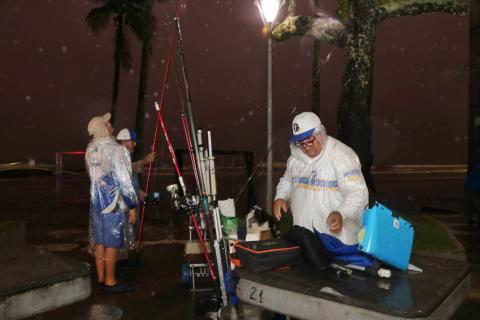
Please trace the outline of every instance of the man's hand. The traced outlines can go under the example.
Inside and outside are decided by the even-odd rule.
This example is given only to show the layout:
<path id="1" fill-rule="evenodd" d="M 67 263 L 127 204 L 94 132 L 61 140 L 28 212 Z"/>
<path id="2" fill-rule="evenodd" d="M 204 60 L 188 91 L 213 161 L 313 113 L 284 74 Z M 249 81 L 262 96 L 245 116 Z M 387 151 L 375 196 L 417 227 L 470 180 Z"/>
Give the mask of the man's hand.
<path id="1" fill-rule="evenodd" d="M 142 159 L 143 165 L 147 165 L 153 162 L 155 159 L 156 152 L 152 152 L 148 154 Z"/>
<path id="2" fill-rule="evenodd" d="M 129 214 L 128 221 L 130 224 L 135 224 L 137 217 L 137 215 L 136 208 L 133 208 L 129 210 Z"/>
<path id="3" fill-rule="evenodd" d="M 273 209 L 275 218 L 279 221 L 281 218 L 282 214 L 287 212 L 288 210 L 288 204 L 286 200 L 284 199 L 279 198 L 274 201 Z"/>
<path id="4" fill-rule="evenodd" d="M 139 197 L 141 202 L 144 202 L 145 200 L 146 195 L 145 191 L 144 191 L 140 189 L 139 192 Z"/>
<path id="5" fill-rule="evenodd" d="M 338 211 L 334 211 L 329 214 L 329 215 L 326 220 L 327 225 L 329 228 L 330 232 L 334 233 L 338 233 L 342 230 L 343 224 L 343 219 L 341 215 Z"/>

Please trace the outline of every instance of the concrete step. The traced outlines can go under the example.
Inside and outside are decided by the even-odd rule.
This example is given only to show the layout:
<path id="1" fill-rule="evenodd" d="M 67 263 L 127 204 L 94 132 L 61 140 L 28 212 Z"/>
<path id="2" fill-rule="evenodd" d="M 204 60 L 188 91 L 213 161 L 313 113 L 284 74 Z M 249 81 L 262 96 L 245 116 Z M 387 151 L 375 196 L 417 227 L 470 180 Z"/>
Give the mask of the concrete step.
<path id="1" fill-rule="evenodd" d="M 90 272 L 90 267 L 87 263 L 55 255 L 47 250 L 38 247 L 22 245 L 14 246 L 1 245 L 0 250 L 0 264 L 2 272 L 0 272 L 0 319 L 20 319 L 64 306 L 87 298 L 91 295 Z"/>

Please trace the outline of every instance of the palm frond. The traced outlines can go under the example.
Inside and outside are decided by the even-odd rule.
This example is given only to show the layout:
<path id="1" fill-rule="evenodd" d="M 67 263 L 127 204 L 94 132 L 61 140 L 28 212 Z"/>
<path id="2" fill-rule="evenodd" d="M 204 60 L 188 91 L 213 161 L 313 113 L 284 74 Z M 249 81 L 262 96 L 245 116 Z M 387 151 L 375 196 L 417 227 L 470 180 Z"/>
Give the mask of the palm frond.
<path id="1" fill-rule="evenodd" d="M 102 31 L 107 27 L 112 16 L 115 12 L 111 7 L 105 6 L 101 6 L 103 7 L 98 7 L 91 10 L 87 15 L 85 20 L 89 28 L 96 34 L 100 33 Z"/>

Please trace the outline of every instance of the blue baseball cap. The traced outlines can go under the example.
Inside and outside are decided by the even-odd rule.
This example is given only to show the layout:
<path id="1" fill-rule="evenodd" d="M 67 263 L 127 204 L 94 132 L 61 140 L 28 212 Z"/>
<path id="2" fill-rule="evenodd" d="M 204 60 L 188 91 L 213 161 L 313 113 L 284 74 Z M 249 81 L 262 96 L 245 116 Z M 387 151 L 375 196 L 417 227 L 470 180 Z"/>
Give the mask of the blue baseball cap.
<path id="1" fill-rule="evenodd" d="M 122 141 L 126 141 L 131 140 L 135 142 L 139 142 L 137 138 L 137 134 L 131 129 L 127 128 L 123 128 L 125 129 L 120 130 L 116 137 L 117 140 Z"/>

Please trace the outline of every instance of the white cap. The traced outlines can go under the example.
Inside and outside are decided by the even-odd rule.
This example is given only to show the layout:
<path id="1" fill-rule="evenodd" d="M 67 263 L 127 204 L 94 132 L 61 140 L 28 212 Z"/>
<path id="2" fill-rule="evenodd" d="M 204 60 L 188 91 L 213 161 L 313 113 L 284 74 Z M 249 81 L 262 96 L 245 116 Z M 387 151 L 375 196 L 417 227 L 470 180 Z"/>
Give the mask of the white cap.
<path id="1" fill-rule="evenodd" d="M 125 129 L 120 130 L 116 137 L 117 140 L 124 141 L 132 140 L 133 141 L 138 142 L 136 133 L 132 130 L 128 128 L 123 128 Z"/>
<path id="2" fill-rule="evenodd" d="M 293 119 L 292 124 L 292 129 L 293 135 L 290 141 L 291 143 L 295 143 L 308 138 L 314 134 L 316 130 L 321 130 L 323 127 L 319 118 L 315 113 L 311 112 L 304 112 L 299 114 Z"/>
<path id="3" fill-rule="evenodd" d="M 105 123 L 106 123 L 110 120 L 111 116 L 110 112 L 105 114 L 101 116 L 99 116 L 93 117 L 89 122 L 87 128 L 88 132 L 90 136 L 96 136 L 100 133 L 104 133 L 105 129 Z"/>

